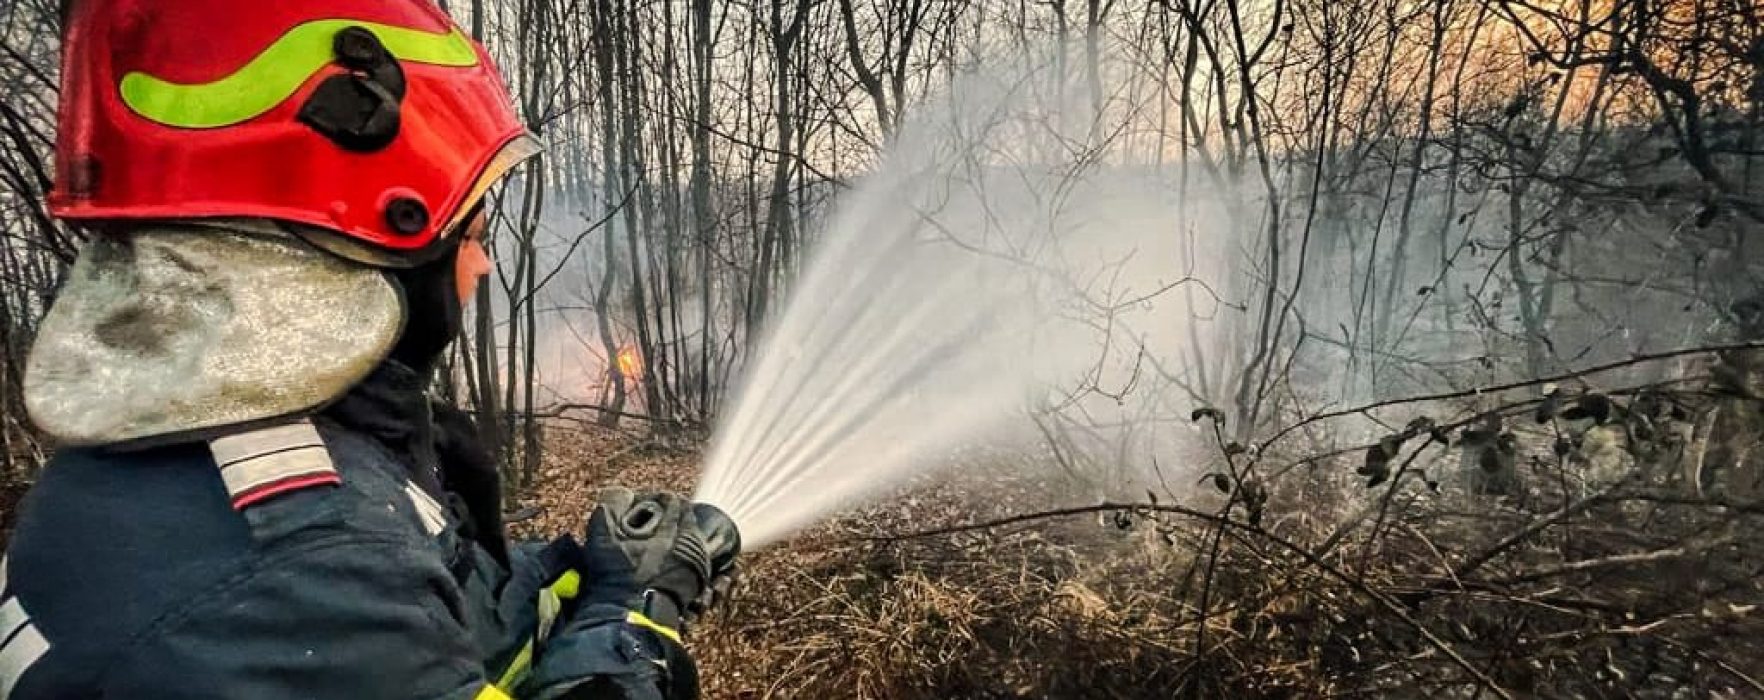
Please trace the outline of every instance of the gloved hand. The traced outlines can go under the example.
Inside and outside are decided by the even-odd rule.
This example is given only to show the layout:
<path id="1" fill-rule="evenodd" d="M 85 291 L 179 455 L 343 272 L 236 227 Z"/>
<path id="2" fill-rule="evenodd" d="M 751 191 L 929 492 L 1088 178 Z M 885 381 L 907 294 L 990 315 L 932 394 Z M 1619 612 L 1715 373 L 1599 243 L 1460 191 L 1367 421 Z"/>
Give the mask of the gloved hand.
<path id="1" fill-rule="evenodd" d="M 739 540 L 725 517 L 719 522 L 703 523 L 699 514 L 721 514 L 669 493 L 634 493 L 626 489 L 610 489 L 602 494 L 599 504 L 590 517 L 584 551 L 587 566 L 585 604 L 612 603 L 642 614 L 650 620 L 672 630 L 708 608 L 732 583 Z M 714 515 L 703 519 L 717 521 Z"/>
<path id="2" fill-rule="evenodd" d="M 736 561 L 740 553 L 741 541 L 739 532 L 733 520 L 717 507 L 704 503 L 693 503 L 691 507 L 697 518 L 700 530 L 705 536 L 712 559 L 713 579 L 695 602 L 688 604 L 688 622 L 730 596 L 739 582 L 739 567 Z"/>

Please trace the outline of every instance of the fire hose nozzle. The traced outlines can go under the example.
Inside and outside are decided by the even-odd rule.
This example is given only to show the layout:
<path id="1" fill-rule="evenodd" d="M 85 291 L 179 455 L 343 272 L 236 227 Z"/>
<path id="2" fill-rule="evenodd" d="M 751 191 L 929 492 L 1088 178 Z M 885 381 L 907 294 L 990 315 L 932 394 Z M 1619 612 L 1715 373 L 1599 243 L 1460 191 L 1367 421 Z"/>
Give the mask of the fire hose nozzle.
<path id="1" fill-rule="evenodd" d="M 706 539 L 706 543 L 714 571 L 723 572 L 732 567 L 741 550 L 741 538 L 735 522 L 721 509 L 706 503 L 693 503 L 692 508 Z"/>

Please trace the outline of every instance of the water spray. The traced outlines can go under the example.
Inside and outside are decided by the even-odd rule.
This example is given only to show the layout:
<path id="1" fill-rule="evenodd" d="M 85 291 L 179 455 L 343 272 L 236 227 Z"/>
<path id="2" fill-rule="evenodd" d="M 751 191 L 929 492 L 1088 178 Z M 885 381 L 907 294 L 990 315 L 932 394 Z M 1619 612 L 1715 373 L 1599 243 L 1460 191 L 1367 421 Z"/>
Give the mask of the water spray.
<path id="1" fill-rule="evenodd" d="M 1075 377 L 1106 382 L 1130 358 L 1110 351 L 1146 338 L 1126 339 L 1134 321 L 1160 332 L 1187 332 L 1186 319 L 1146 318 L 1150 304 L 1124 303 L 1104 326 L 1093 323 L 1092 309 L 1169 290 L 1168 270 L 1202 274 L 1222 269 L 1179 232 L 1184 220 L 1164 186 L 1075 151 L 1107 132 L 1071 115 L 1085 113 L 1085 97 L 1014 70 L 1005 76 L 970 75 L 901 126 L 882 162 L 841 197 L 778 316 L 770 320 L 713 435 L 695 501 L 713 504 L 739 526 L 749 548 L 761 547 L 838 512 L 874 499 L 948 462 L 950 453 L 1020 426 L 1029 407 Z M 1077 102 L 1072 111 L 1049 99 Z M 1101 411 L 1126 411 L 1112 403 Z"/>

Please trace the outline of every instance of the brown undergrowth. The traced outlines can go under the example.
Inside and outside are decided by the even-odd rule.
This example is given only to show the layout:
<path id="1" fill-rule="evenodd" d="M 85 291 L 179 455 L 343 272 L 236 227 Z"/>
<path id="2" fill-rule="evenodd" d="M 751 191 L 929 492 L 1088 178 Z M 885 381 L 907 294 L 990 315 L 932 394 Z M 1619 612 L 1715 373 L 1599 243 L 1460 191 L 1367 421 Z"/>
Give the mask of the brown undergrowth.
<path id="1" fill-rule="evenodd" d="M 785 543 L 745 555 L 740 593 L 690 634 L 708 698 L 931 698 L 1166 697 L 1183 679 L 1196 622 L 1155 587 L 1180 578 L 1190 562 L 1164 545 L 1156 528 L 1134 526 L 1115 517 L 1066 519 L 1000 532 L 898 540 L 872 539 L 877 533 L 901 533 L 1006 515 L 1046 500 L 1045 483 L 1002 477 L 983 484 L 971 476 L 963 488 L 907 489 L 899 498 L 813 529 Z M 544 513 L 514 528 L 528 537 L 578 531 L 601 485 L 689 490 L 696 475 L 696 452 L 654 446 L 633 435 L 572 428 L 551 433 L 539 489 L 525 503 L 542 507 Z M 1265 668 L 1245 689 L 1279 692 L 1305 680 L 1303 667 Z M 1206 623 L 1228 634 L 1227 620 L 1214 617 Z"/>
<path id="2" fill-rule="evenodd" d="M 1309 463 L 1269 488 L 1254 522 L 1209 486 L 1164 504 L 1098 508 L 1074 515 L 922 537 L 903 535 L 1037 511 L 1069 489 L 980 456 L 953 481 L 921 485 L 743 558 L 744 583 L 735 599 L 691 631 L 690 640 L 709 698 L 1108 698 L 1393 696 L 1504 697 L 1762 697 L 1759 598 L 1755 508 L 1668 497 L 1651 488 L 1617 493 L 1585 487 L 1589 501 L 1565 500 L 1538 485 L 1525 498 L 1464 495 L 1420 477 L 1398 489 L 1365 489 L 1353 455 Z M 551 431 L 535 503 L 544 511 L 516 528 L 529 536 L 579 530 L 600 485 L 691 491 L 698 454 L 652 444 L 635 435 L 573 428 Z"/>

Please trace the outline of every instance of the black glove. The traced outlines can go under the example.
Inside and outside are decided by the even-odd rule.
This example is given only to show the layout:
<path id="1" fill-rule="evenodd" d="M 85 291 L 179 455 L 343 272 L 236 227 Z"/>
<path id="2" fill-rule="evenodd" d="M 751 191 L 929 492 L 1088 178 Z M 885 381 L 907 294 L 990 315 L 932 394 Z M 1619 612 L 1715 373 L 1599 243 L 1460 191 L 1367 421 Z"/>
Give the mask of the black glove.
<path id="1" fill-rule="evenodd" d="M 724 517 L 721 522 L 702 523 L 700 516 L 708 506 L 697 506 L 676 495 L 664 493 L 635 494 L 627 489 L 610 489 L 602 494 L 599 504 L 590 517 L 584 550 L 588 571 L 584 603 L 612 603 L 637 612 L 658 624 L 677 631 L 681 623 L 702 612 L 732 584 L 739 539 Z"/>
<path id="2" fill-rule="evenodd" d="M 712 559 L 713 576 L 710 583 L 695 601 L 688 604 L 687 618 L 689 622 L 732 594 L 739 581 L 739 568 L 736 561 L 741 549 L 741 538 L 734 522 L 728 515 L 714 506 L 703 503 L 693 503 L 691 507 L 697 518 L 700 529 L 705 536 Z"/>

